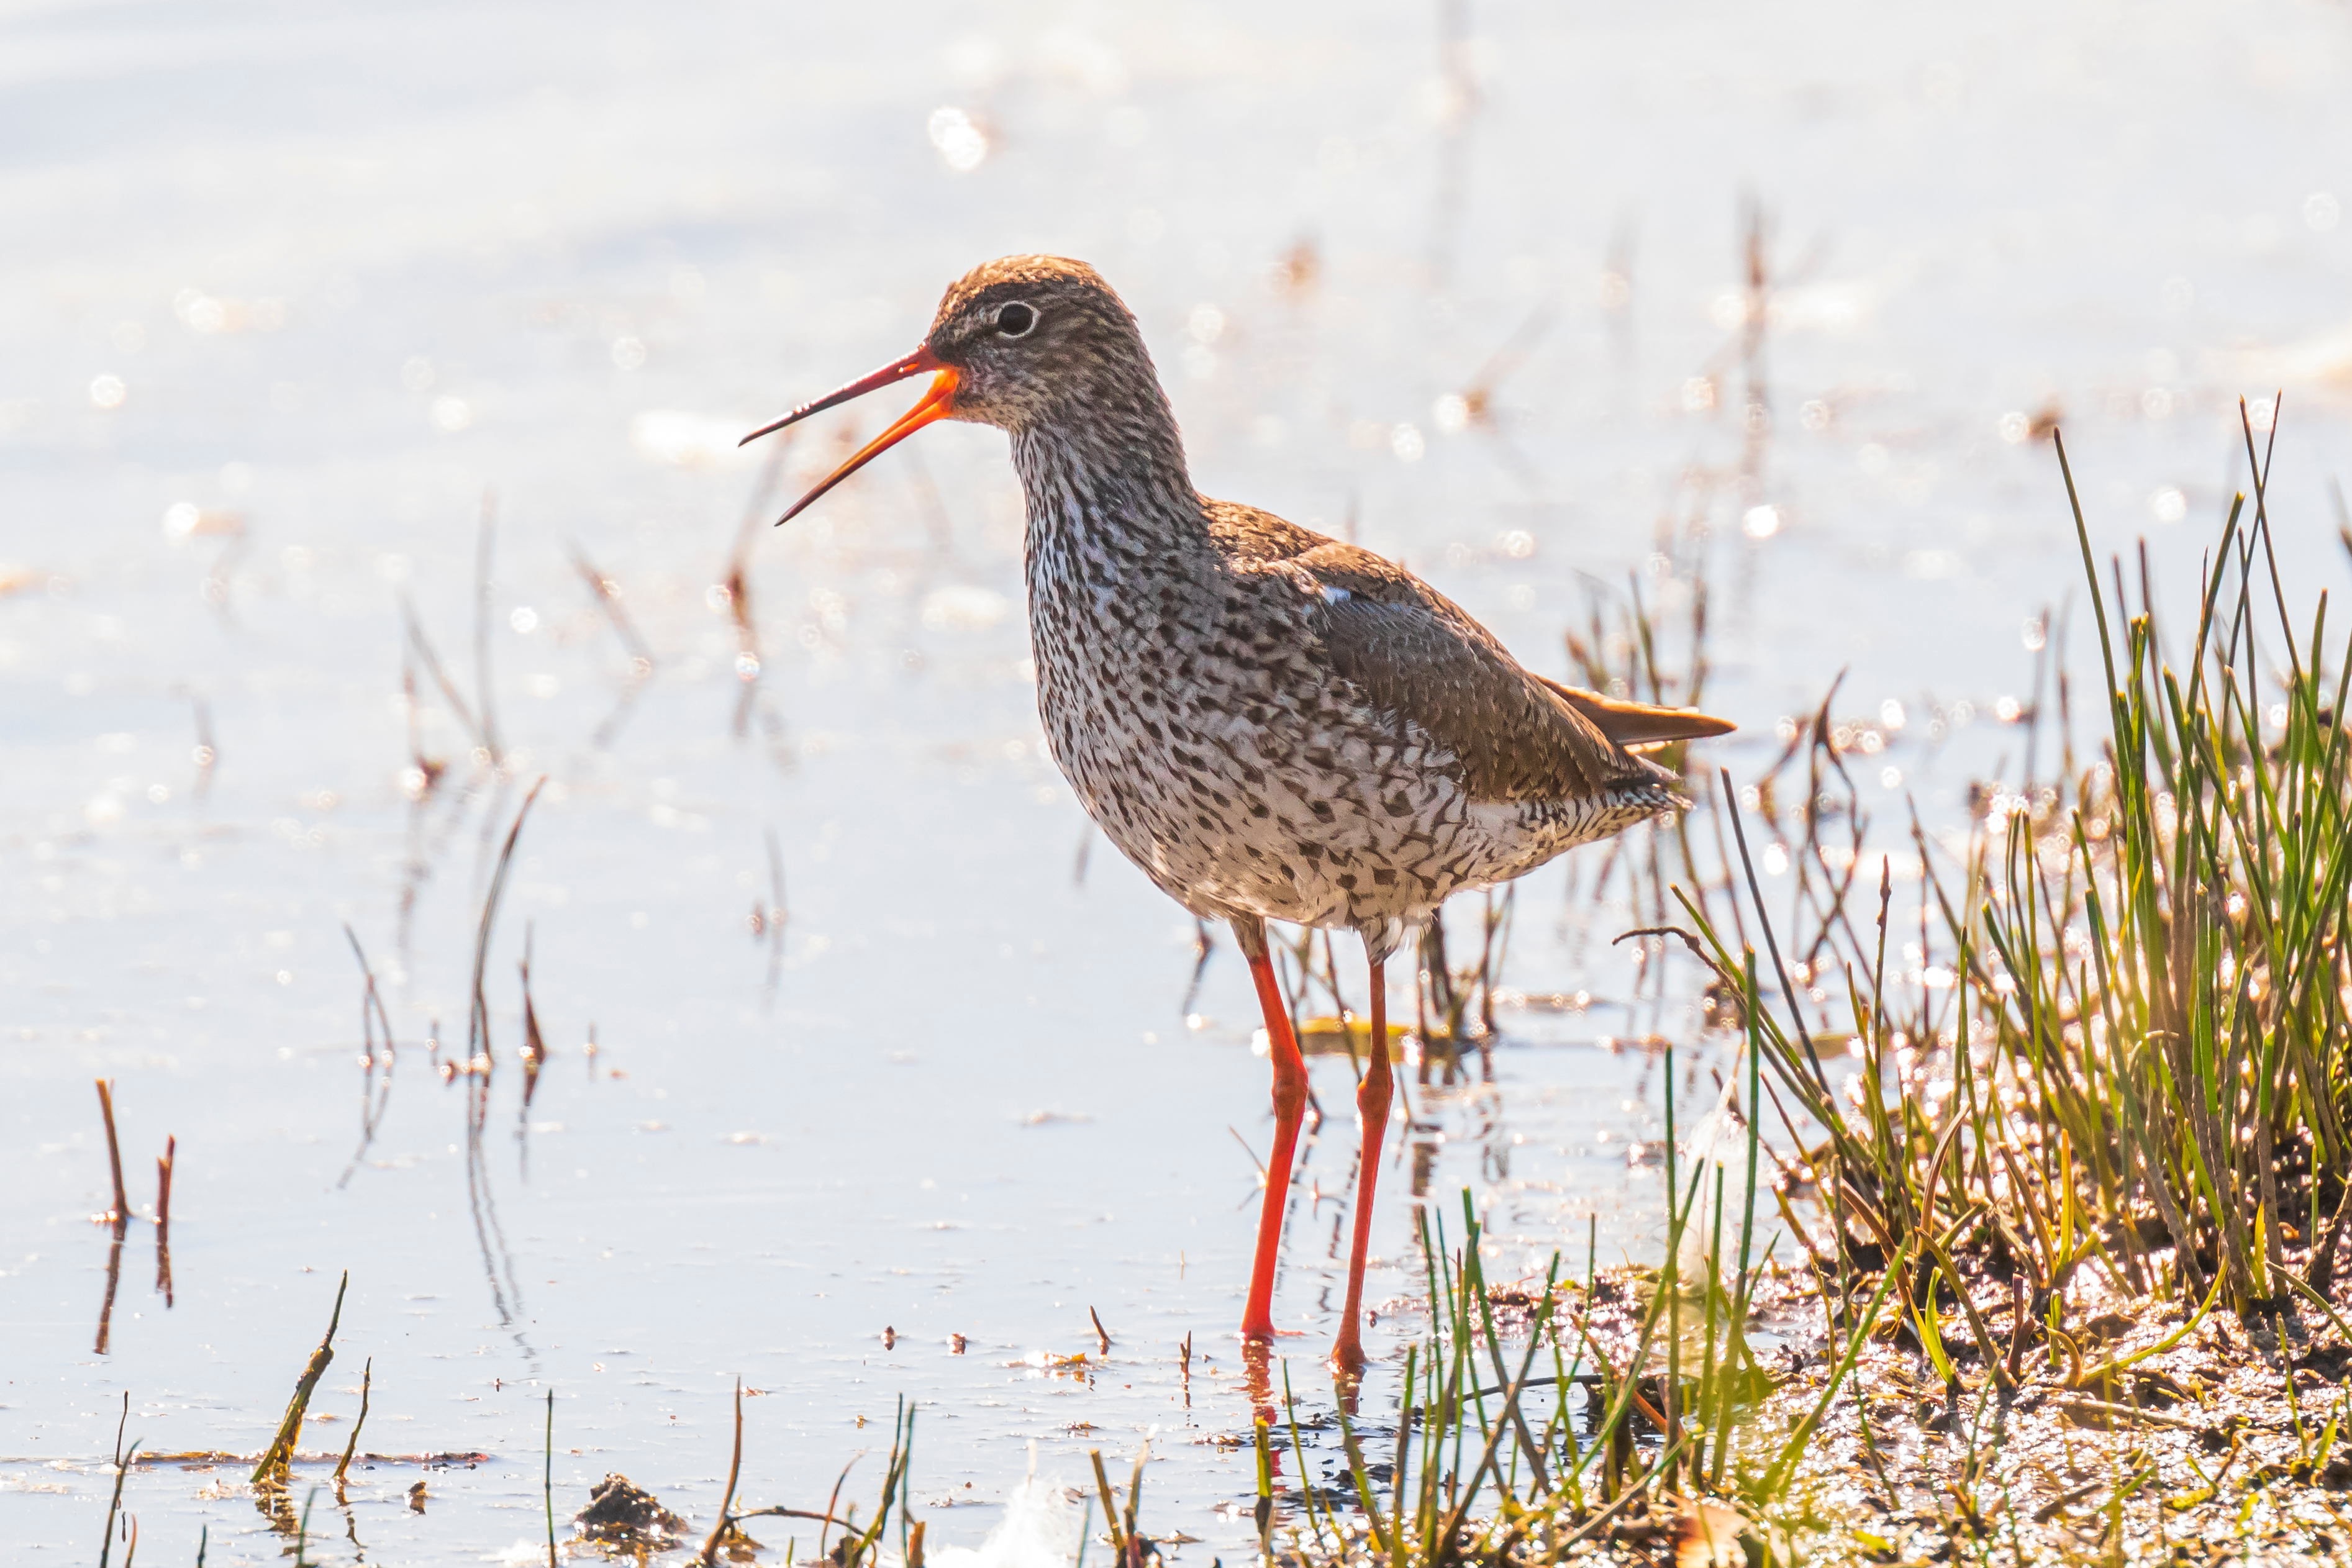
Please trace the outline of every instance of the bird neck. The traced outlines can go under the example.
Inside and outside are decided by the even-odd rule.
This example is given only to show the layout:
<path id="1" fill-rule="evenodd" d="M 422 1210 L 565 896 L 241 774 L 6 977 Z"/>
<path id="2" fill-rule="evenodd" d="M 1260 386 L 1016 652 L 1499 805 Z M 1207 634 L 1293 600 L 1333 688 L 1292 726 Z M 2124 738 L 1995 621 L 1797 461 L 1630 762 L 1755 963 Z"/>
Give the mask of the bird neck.
<path id="1" fill-rule="evenodd" d="M 1067 417 L 1040 421 L 1012 432 L 1013 459 L 1023 484 L 1031 529 L 1055 536 L 1075 528 L 1083 536 L 1106 531 L 1176 542 L 1207 538 L 1202 500 L 1190 480 L 1180 432 L 1164 396 L 1155 382 L 1134 397 L 1091 399 Z"/>

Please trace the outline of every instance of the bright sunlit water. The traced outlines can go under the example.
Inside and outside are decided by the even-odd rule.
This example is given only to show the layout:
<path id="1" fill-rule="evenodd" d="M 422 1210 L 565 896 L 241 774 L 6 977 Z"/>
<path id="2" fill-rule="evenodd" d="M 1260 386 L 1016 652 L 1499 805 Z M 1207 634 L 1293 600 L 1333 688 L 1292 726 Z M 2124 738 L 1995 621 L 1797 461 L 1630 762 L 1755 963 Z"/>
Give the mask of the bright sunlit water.
<path id="1" fill-rule="evenodd" d="M 630 6 L 9 5 L 0 25 L 0 1531 L 27 1561 L 94 1557 L 122 1394 L 149 1451 L 260 1448 L 349 1270 L 352 1290 L 304 1450 L 341 1449 L 372 1358 L 368 1452 L 489 1455 L 478 1468 L 377 1467 L 312 1510 L 311 1562 L 531 1560 L 551 1387 L 559 1516 L 619 1469 L 708 1529 L 725 1475 L 735 1379 L 747 1386 L 743 1500 L 814 1510 L 860 1450 L 844 1493 L 870 1511 L 897 1399 L 919 1401 L 913 1495 L 934 1544 L 978 1548 L 1028 1472 L 1069 1484 L 1155 1433 L 1144 1519 L 1234 1561 L 1254 1534 L 1234 1342 L 1269 1119 L 1247 978 L 1225 942 L 1190 998 L 1193 927 L 1087 829 L 1039 743 L 1019 577 L 1020 499 L 995 432 L 939 427 L 777 533 L 758 523 L 904 403 L 888 393 L 808 428 L 771 476 L 737 434 L 912 346 L 948 280 L 998 253 L 1052 249 L 1095 261 L 1137 308 L 1203 486 L 1400 557 L 1556 675 L 1593 593 L 1686 625 L 1694 572 L 1708 585 L 1710 706 L 1745 727 L 1706 757 L 1753 778 L 1840 673 L 1872 809 L 1961 826 L 1970 779 L 2018 764 L 2044 611 L 2072 621 L 2063 653 L 2088 678 L 2080 563 L 2042 418 L 2062 417 L 2101 549 L 2146 535 L 2177 602 L 2244 466 L 2235 400 L 2285 388 L 2273 508 L 2291 583 L 2342 582 L 2330 481 L 2347 466 L 2352 36 L 2338 7 L 2003 4 L 1899 17 L 1880 6 Z M 1507 984 L 1593 998 L 1581 1013 L 1507 1012 L 1491 1087 L 1411 1092 L 1435 1210 L 1458 1237 L 1462 1187 L 1492 1223 L 1496 1277 L 1571 1267 L 1655 1248 L 1657 1061 L 1597 1041 L 1659 1033 L 1705 1054 L 1685 1008 L 1628 1009 L 1635 972 L 1588 850 L 1522 890 Z M 1323 1408 L 1352 1131 L 1342 1063 L 1315 1067 L 1333 1124 L 1302 1170 L 1276 1310 L 1301 1406 Z M 142 1561 L 277 1562 L 289 1548 L 228 1469 L 134 1470 Z M 494 1074 L 478 1163 L 467 1159 L 467 1089 L 434 1071 L 464 1056 L 475 922 L 500 838 L 540 775 L 489 955 Z M 178 1138 L 168 1304 L 144 1218 L 131 1225 L 100 1353 L 110 1249 L 95 1076 L 114 1079 L 129 1190 L 143 1216 L 166 1136 Z M 1374 1247 L 1382 1368 L 1417 1327 L 1410 1152 L 1387 1166 Z M 380 1125 L 362 1145 L 362 976 L 346 925 L 373 963 L 399 1045 Z M 523 956 L 551 1060 L 521 1105 Z M 1743 245 L 1749 203 L 1763 215 L 1767 312 L 1754 346 Z M 758 651 L 746 664 L 724 586 L 740 535 Z M 1079 1527 L 1041 1485 L 1013 1527 Z M 486 503 L 494 518 L 479 659 L 475 581 Z M 509 778 L 468 758 L 487 706 Z M 1394 1409 L 1376 1370 L 1364 1423 Z"/>

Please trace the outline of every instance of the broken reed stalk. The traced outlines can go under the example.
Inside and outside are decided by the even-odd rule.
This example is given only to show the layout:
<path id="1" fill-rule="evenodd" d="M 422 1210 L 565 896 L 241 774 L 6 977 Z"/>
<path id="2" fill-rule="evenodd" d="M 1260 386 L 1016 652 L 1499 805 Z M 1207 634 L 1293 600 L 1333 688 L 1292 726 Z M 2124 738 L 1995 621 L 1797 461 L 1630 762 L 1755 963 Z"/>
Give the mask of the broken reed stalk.
<path id="1" fill-rule="evenodd" d="M 340 1490 L 344 1481 L 368 1414 L 372 1384 L 372 1356 L 364 1363 L 361 1406 L 344 1451 L 338 1463 L 332 1479 Z"/>
<path id="2" fill-rule="evenodd" d="M 1111 1348 L 1111 1337 L 1103 1324 L 1096 1309 L 1090 1304 L 1088 1308 L 1089 1316 L 1097 1336 L 1099 1354 L 1107 1355 Z"/>
<path id="3" fill-rule="evenodd" d="M 176 1155 L 176 1136 L 167 1136 L 166 1152 L 158 1160 L 158 1196 L 156 1205 L 156 1225 L 157 1289 L 165 1295 L 167 1310 L 174 1303 L 169 1247 L 171 1186 Z"/>
<path id="4" fill-rule="evenodd" d="M 158 1193 L 155 1219 L 160 1232 L 168 1230 L 170 1217 L 170 1197 L 176 1150 L 176 1135 L 168 1135 L 165 1155 L 158 1157 Z"/>
<path id="5" fill-rule="evenodd" d="M 273 1440 L 249 1476 L 250 1484 L 283 1487 L 290 1476 L 290 1466 L 307 1406 L 319 1380 L 333 1359 L 331 1343 L 340 1322 L 340 1314 L 348 1285 L 348 1270 L 342 1273 L 328 1330 L 302 1372 Z"/>
<path id="6" fill-rule="evenodd" d="M 115 1227 L 119 1236 L 131 1213 L 124 1183 L 114 1113 L 111 1080 L 100 1079 L 96 1083 L 107 1140 L 113 1197 L 111 1209 L 104 1218 Z"/>
<path id="7" fill-rule="evenodd" d="M 717 1520 L 698 1557 L 698 1561 L 705 1564 L 715 1563 L 717 1549 L 733 1530 L 733 1520 L 730 1511 L 739 1478 L 742 1450 L 743 1426 L 741 1381 L 736 1380 L 733 1407 L 733 1441 L 729 1469 Z M 551 1513 L 551 1565 L 553 1562 L 552 1525 Z M 551 1433 L 552 1395 L 551 1390 Z"/>

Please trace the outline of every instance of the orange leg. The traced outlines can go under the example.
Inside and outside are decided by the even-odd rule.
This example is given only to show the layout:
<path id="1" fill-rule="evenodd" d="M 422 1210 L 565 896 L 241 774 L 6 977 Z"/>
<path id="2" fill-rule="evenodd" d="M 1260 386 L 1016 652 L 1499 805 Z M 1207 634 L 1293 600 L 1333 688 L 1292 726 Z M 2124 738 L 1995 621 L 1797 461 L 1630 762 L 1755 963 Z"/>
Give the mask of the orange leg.
<path id="1" fill-rule="evenodd" d="M 1357 1094 L 1361 1139 L 1358 1186 L 1343 1322 L 1329 1359 L 1335 1368 L 1350 1374 L 1360 1372 L 1367 1362 L 1360 1344 L 1360 1312 L 1376 1183 L 1392 1089 L 1386 1018 L 1383 964 L 1376 960 L 1370 963 L 1370 1047 L 1369 1062 Z"/>
<path id="2" fill-rule="evenodd" d="M 1261 1006 L 1273 1059 L 1273 1102 L 1276 1124 L 1276 1140 L 1267 1167 L 1254 1265 L 1242 1331 L 1245 1340 L 1265 1341 L 1274 1338 L 1271 1301 L 1297 1140 L 1307 1095 L 1307 1076 L 1267 949 L 1262 921 L 1234 922 L 1238 944 L 1246 956 Z"/>

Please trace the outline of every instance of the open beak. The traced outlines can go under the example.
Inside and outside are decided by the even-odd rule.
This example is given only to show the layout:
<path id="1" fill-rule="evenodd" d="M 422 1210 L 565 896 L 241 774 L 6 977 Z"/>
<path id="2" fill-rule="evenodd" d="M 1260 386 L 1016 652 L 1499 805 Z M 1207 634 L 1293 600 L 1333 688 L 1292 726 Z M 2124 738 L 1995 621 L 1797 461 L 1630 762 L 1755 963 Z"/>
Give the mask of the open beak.
<path id="1" fill-rule="evenodd" d="M 935 373 L 933 382 L 918 403 L 792 506 L 777 521 L 780 527 L 880 454 L 921 427 L 951 414 L 959 372 L 938 361 L 926 345 L 867 375 L 808 403 L 743 438 L 741 445 L 881 387 L 928 371 Z"/>

